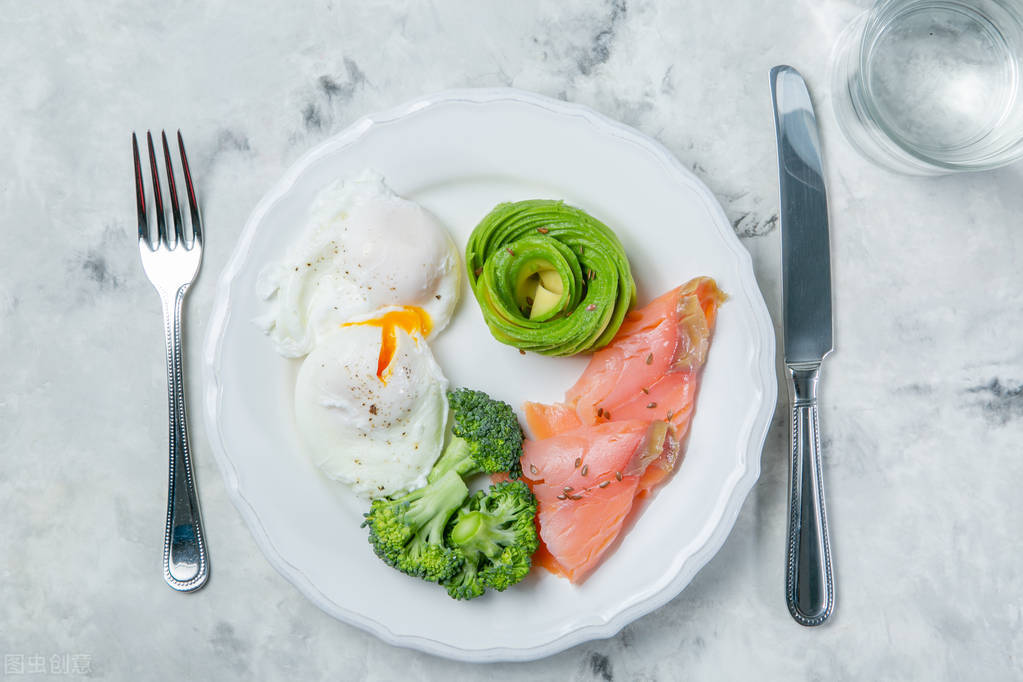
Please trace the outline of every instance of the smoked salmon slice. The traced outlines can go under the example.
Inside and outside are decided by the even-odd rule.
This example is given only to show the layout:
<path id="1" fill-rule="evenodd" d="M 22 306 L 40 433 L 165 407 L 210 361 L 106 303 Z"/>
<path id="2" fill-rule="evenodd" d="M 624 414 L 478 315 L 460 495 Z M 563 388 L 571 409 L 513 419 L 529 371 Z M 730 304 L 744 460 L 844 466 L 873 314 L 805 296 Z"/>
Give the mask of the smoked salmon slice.
<path id="1" fill-rule="evenodd" d="M 535 439 L 544 439 L 564 431 L 570 430 L 582 425 L 573 408 L 560 404 L 549 405 L 540 403 L 527 402 L 523 405 L 528 429 Z"/>
<path id="2" fill-rule="evenodd" d="M 596 567 L 615 542 L 638 497 L 643 497 L 670 475 L 681 458 L 681 447 L 691 423 L 700 374 L 706 361 L 718 308 L 726 298 L 712 278 L 700 277 L 662 295 L 643 308 L 630 312 L 610 345 L 595 353 L 578 381 L 566 393 L 565 403 L 550 405 L 529 402 L 523 406 L 530 437 L 524 442 L 523 476 L 537 497 L 541 547 L 535 558 L 536 562 L 578 584 Z"/>

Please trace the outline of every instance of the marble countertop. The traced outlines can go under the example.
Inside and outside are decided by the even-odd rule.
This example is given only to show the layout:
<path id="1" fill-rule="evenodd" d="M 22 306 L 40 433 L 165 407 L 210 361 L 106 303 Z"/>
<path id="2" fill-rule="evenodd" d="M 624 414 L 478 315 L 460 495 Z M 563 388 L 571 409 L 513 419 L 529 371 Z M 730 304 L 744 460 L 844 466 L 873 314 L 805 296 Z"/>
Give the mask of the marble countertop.
<path id="1" fill-rule="evenodd" d="M 524 679 L 601 680 L 750 679 L 1011 679 L 1023 670 L 1023 496 L 1023 360 L 1020 262 L 1023 258 L 1023 165 L 979 175 L 925 179 L 895 176 L 859 158 L 837 131 L 829 102 L 827 57 L 837 34 L 866 2 L 537 2 L 271 2 L 1 2 L 0 63 L 8 85 L 0 91 L 0 512 L 0 644 L 5 677 L 89 675 L 107 679 Z M 777 173 L 767 71 L 779 62 L 801 69 L 817 98 L 830 186 L 837 350 L 827 363 L 822 386 L 825 464 L 839 593 L 836 614 L 826 627 L 804 630 L 789 618 L 783 600 L 787 410 L 777 414 L 761 458 L 763 472 L 725 546 L 678 598 L 608 640 L 591 642 L 538 662 L 475 667 L 391 647 L 320 612 L 270 567 L 228 498 L 199 417 L 199 353 L 216 281 L 250 210 L 275 179 L 303 152 L 363 115 L 447 87 L 512 86 L 585 104 L 657 138 L 698 175 L 720 199 L 752 259 L 775 323 L 780 311 Z M 165 489 L 165 377 L 158 303 L 137 262 L 128 133 L 161 127 L 184 129 L 210 232 L 202 275 L 189 297 L 186 328 L 193 442 L 214 574 L 206 589 L 186 597 L 168 590 L 160 575 Z"/>

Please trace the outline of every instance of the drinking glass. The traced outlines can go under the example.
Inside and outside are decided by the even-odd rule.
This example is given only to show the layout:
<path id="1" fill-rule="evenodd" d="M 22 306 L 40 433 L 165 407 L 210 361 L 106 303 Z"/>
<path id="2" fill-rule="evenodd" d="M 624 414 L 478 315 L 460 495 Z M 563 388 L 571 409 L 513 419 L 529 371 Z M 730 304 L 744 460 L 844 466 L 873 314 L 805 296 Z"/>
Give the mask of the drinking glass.
<path id="1" fill-rule="evenodd" d="M 847 27 L 838 41 L 832 57 L 832 90 L 836 117 L 845 135 L 865 156 L 893 170 L 909 174 L 928 175 L 996 168 L 1023 158 L 1023 103 L 1019 89 L 1023 64 L 1023 0 L 882 0 Z"/>

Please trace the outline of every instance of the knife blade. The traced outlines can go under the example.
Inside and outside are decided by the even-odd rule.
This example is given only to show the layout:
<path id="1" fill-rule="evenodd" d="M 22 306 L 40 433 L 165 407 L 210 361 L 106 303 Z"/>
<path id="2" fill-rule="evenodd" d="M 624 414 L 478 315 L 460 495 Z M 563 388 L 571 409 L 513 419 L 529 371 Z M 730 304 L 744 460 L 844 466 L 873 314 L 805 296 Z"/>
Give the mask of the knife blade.
<path id="1" fill-rule="evenodd" d="M 778 148 L 782 244 L 784 358 L 789 377 L 791 442 L 786 599 L 791 616 L 801 625 L 814 626 L 824 623 L 833 612 L 835 591 L 821 465 L 820 428 L 817 392 L 821 362 L 833 349 L 832 304 L 827 199 L 816 118 L 806 83 L 796 69 L 783 65 L 772 68 L 770 75 Z"/>
<path id="2" fill-rule="evenodd" d="M 774 97 L 780 180 L 783 265 L 784 354 L 785 363 L 819 362 L 833 349 L 830 262 L 827 203 L 816 118 L 805 81 L 797 71 L 786 65 L 772 69 L 772 89 Z"/>

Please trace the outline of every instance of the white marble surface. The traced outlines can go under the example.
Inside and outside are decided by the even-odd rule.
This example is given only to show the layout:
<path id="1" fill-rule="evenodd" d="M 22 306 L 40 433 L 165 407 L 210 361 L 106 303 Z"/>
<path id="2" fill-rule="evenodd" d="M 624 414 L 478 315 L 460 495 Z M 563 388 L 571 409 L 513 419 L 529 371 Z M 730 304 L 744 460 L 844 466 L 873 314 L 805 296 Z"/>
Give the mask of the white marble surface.
<path id="1" fill-rule="evenodd" d="M 0 653 L 25 667 L 84 668 L 104 679 L 735 679 L 1013 679 L 1023 667 L 1023 542 L 1020 538 L 1023 422 L 1023 308 L 1019 303 L 1023 246 L 1023 167 L 964 177 L 917 179 L 891 175 L 858 158 L 837 132 L 828 102 L 827 57 L 837 33 L 864 2 L 516 2 L 165 2 L 0 2 L 0 73 L 0 374 Z M 752 256 L 774 319 L 780 311 L 777 175 L 766 71 L 782 61 L 801 69 L 818 98 L 831 192 L 837 350 L 825 368 L 822 410 L 839 601 L 831 624 L 810 631 L 792 623 L 782 601 L 787 430 L 779 414 L 764 449 L 762 476 L 723 549 L 676 600 L 606 641 L 591 642 L 537 663 L 475 667 L 390 647 L 319 612 L 268 565 L 226 495 L 197 417 L 191 427 L 214 573 L 209 586 L 192 596 L 176 595 L 163 584 L 159 569 L 165 500 L 165 379 L 158 303 L 137 262 L 128 134 L 133 129 L 180 127 L 184 130 L 203 197 L 209 236 L 204 271 L 188 302 L 190 400 L 198 405 L 198 355 L 216 279 L 251 208 L 274 179 L 305 150 L 364 114 L 443 88 L 508 85 L 583 103 L 635 126 L 664 143 L 716 192 Z"/>

